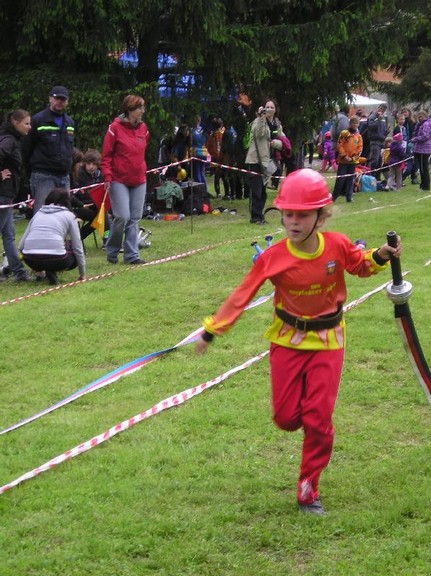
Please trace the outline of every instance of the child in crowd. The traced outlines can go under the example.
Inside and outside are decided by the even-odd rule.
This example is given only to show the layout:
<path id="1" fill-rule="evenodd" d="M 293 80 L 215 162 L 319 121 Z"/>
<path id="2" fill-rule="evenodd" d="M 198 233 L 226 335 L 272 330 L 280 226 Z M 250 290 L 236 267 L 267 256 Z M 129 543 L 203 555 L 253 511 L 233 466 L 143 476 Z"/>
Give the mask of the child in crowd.
<path id="1" fill-rule="evenodd" d="M 213 118 L 211 131 L 208 136 L 206 143 L 207 149 L 212 161 L 217 164 L 221 164 L 222 161 L 221 148 L 222 141 L 225 130 L 223 122 L 221 118 Z M 214 166 L 214 187 L 217 198 L 221 198 L 220 179 L 223 183 L 224 193 L 224 199 L 226 200 L 231 199 L 229 195 L 229 186 L 225 177 L 225 173 L 220 166 Z"/>
<path id="2" fill-rule="evenodd" d="M 405 153 L 407 149 L 408 136 L 407 129 L 405 125 L 405 118 L 404 114 L 400 113 L 398 113 L 396 117 L 396 124 L 393 131 L 393 135 L 397 135 L 395 134 L 400 133 L 402 134 L 402 143 Z"/>
<path id="3" fill-rule="evenodd" d="M 389 164 L 390 146 L 392 142 L 392 136 L 385 137 L 384 145 L 381 152 L 381 156 L 382 160 L 381 161 L 382 169 L 381 173 L 385 181 L 382 189 L 386 189 L 388 177 L 389 177 Z"/>
<path id="4" fill-rule="evenodd" d="M 99 151 L 90 148 L 83 156 L 81 165 L 78 171 L 77 182 L 78 187 L 84 187 L 103 182 L 102 174 L 100 169 L 101 155 Z"/>
<path id="5" fill-rule="evenodd" d="M 323 158 L 321 167 L 320 171 L 323 172 L 327 170 L 331 167 L 336 173 L 337 169 L 337 164 L 335 158 L 335 151 L 332 144 L 331 136 L 331 132 L 327 131 L 324 136 L 325 140 L 323 146 Z"/>
<path id="6" fill-rule="evenodd" d="M 81 239 L 83 240 L 94 232 L 95 228 L 92 226 L 92 222 L 99 212 L 99 208 L 95 203 L 91 195 L 91 188 L 86 187 L 103 182 L 103 178 L 100 168 L 101 154 L 97 150 L 89 149 L 83 156 L 81 165 L 77 174 L 77 186 L 80 188 L 71 196 L 73 210 L 76 216 L 84 222 L 81 228 Z M 105 215 L 105 235 L 103 241 L 104 246 L 110 231 L 110 219 L 107 213 Z"/>
<path id="7" fill-rule="evenodd" d="M 225 301 L 214 316 L 204 319 L 205 331 L 196 344 L 196 352 L 203 355 L 214 336 L 222 335 L 233 326 L 264 282 L 268 279 L 275 287 L 274 312 L 271 326 L 264 335 L 270 342 L 270 357 L 273 421 L 282 430 L 292 431 L 303 428 L 304 436 L 300 472 L 297 488 L 297 500 L 302 513 L 325 514 L 319 495 L 319 476 L 328 464 L 332 453 L 334 433 L 332 417 L 340 382 L 344 358 L 345 324 L 343 317 L 343 305 L 346 300 L 345 272 L 362 277 L 368 277 L 385 269 L 391 256 L 400 257 L 401 245 L 399 239 L 396 249 L 386 244 L 377 249 L 361 250 L 344 235 L 334 232 L 319 232 L 330 214 L 329 209 L 332 199 L 324 177 L 311 169 L 302 169 L 289 174 L 283 182 L 274 204 L 281 212 L 287 238 L 270 247 L 261 254 L 243 281 Z"/>
<path id="8" fill-rule="evenodd" d="M 352 116 L 349 121 L 349 128 L 346 130 L 342 130 L 339 136 L 337 145 L 338 155 L 337 159 L 338 163 L 337 172 L 337 176 L 332 196 L 333 202 L 340 196 L 346 196 L 346 202 L 353 202 L 353 198 L 355 174 L 355 167 L 359 164 L 363 145 L 362 138 L 358 130 L 359 124 L 359 118 L 356 116 Z"/>
<path id="9" fill-rule="evenodd" d="M 402 186 L 402 173 L 404 168 L 405 148 L 403 145 L 403 136 L 401 132 L 394 134 L 389 149 L 389 156 L 388 160 L 389 170 L 389 176 L 385 190 L 400 190 Z"/>

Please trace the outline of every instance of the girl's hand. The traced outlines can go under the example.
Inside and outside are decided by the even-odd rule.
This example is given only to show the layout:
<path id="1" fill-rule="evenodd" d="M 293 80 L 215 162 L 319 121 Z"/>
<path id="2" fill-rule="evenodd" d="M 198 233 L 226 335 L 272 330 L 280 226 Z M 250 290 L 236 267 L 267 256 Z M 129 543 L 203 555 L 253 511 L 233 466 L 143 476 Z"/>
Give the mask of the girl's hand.
<path id="1" fill-rule="evenodd" d="M 0 172 L 2 181 L 7 179 L 11 178 L 11 171 L 9 169 L 5 169 Z"/>
<path id="2" fill-rule="evenodd" d="M 207 349 L 208 349 L 209 343 L 205 341 L 201 336 L 197 341 L 195 345 L 195 351 L 197 355 L 201 356 L 206 353 Z"/>
<path id="3" fill-rule="evenodd" d="M 391 256 L 391 255 L 397 258 L 401 257 L 402 249 L 402 245 L 400 237 L 397 234 L 397 245 L 396 247 L 392 247 L 387 244 L 384 245 L 377 250 L 378 254 L 381 258 L 385 260 L 389 260 Z"/>

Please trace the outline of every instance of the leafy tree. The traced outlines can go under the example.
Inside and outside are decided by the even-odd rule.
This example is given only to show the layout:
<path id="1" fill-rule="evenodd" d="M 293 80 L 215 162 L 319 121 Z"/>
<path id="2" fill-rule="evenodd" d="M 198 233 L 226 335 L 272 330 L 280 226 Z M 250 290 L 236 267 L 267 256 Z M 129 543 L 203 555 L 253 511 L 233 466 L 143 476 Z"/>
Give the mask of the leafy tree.
<path id="1" fill-rule="evenodd" d="M 431 77 L 431 18 L 429 14 L 429 1 L 424 1 L 415 2 L 415 13 L 411 13 L 411 5 L 403 6 L 404 24 L 409 32 L 405 38 L 404 47 L 401 57 L 391 64 L 390 68 L 401 80 L 401 84 L 382 83 L 377 85 L 379 91 L 385 91 L 397 100 L 403 102 L 415 102 L 419 105 L 430 101 Z M 415 24 L 412 30 L 411 26 L 412 20 Z"/>
<path id="2" fill-rule="evenodd" d="M 117 19 L 126 6 L 126 0 L 17 0 L 1 2 L 0 23 L 2 27 L 2 36 L 0 40 L 0 65 L 2 69 L 15 66 L 27 68 L 44 64 L 55 68 L 73 70 L 77 72 L 99 71 L 105 68 L 109 62 L 109 52 L 120 48 L 117 30 Z"/>
<path id="3" fill-rule="evenodd" d="M 142 81 L 155 80 L 159 72 L 156 64 L 157 54 L 175 54 L 177 63 L 172 73 L 181 74 L 193 72 L 195 82 L 194 91 L 190 90 L 191 98 L 203 100 L 214 108 L 214 102 L 223 97 L 226 102 L 238 86 L 244 87 L 256 102 L 268 96 L 275 97 L 281 106 L 284 123 L 299 141 L 337 102 L 344 103 L 356 86 L 369 84 L 372 79 L 372 71 L 379 66 L 389 66 L 401 61 L 410 40 L 423 23 L 422 2 L 410 3 L 387 0 L 366 1 L 359 4 L 336 0 L 305 1 L 301 0 L 274 0 L 269 4 L 254 0 L 162 1 L 147 0 L 140 3 L 132 24 L 129 16 L 129 26 L 123 27 L 125 41 L 138 50 L 137 78 Z"/>
<path id="4" fill-rule="evenodd" d="M 383 83 L 378 84 L 380 90 L 392 95 L 398 102 L 416 102 L 418 107 L 425 103 L 429 103 L 431 99 L 431 49 L 423 49 L 420 55 L 415 63 L 408 67 L 402 80 L 401 84 Z"/>
<path id="5" fill-rule="evenodd" d="M 39 67 L 41 82 L 57 74 L 56 78 L 65 78 L 67 74 L 76 74 L 76 82 L 84 82 L 82 73 L 90 74 L 86 85 L 103 85 L 113 103 L 122 90 L 133 89 L 137 84 L 157 82 L 160 72 L 158 61 L 159 55 L 174 56 L 176 66 L 165 70 L 173 88 L 183 74 L 192 75 L 194 82 L 185 98 L 174 97 L 163 102 L 163 106 L 178 115 L 198 109 L 214 108 L 230 101 L 238 88 L 243 87 L 253 99 L 255 105 L 268 96 L 277 99 L 281 107 L 283 124 L 298 143 L 331 110 L 336 102 L 344 103 L 356 86 L 369 84 L 373 70 L 378 66 L 392 66 L 405 72 L 412 66 L 414 42 L 420 51 L 422 39 L 429 39 L 426 7 L 430 0 L 365 0 L 361 3 L 353 3 L 349 0 L 273 0 L 269 3 L 252 0 L 16 0 L 0 4 L 0 24 L 5 34 L 0 38 L 0 70 L 14 76 L 24 69 Z M 112 56 L 127 47 L 137 50 L 138 64 L 135 70 L 120 70 Z M 99 103 L 92 100 L 90 89 L 81 104 L 89 109 L 99 109 Z"/>

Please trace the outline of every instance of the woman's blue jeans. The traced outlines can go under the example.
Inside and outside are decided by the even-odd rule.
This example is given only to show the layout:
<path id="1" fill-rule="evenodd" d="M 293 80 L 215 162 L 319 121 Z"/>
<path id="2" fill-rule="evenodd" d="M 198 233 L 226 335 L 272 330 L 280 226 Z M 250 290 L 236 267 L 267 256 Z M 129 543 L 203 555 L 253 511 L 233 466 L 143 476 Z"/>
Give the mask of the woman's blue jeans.
<path id="1" fill-rule="evenodd" d="M 119 251 L 121 250 L 124 233 L 124 263 L 132 262 L 139 259 L 139 248 L 138 243 L 139 223 L 142 217 L 146 193 L 146 182 L 137 186 L 130 186 L 117 182 L 111 182 L 109 194 L 113 216 L 109 237 L 106 244 L 106 251 L 108 260 L 117 260 Z"/>
<path id="2" fill-rule="evenodd" d="M 0 233 L 2 237 L 4 251 L 8 260 L 9 267 L 12 271 L 17 279 L 25 278 L 27 275 L 27 271 L 24 265 L 20 259 L 15 244 L 15 229 L 13 215 L 13 208 L 4 208 L 0 210 Z M 12 200 L 8 197 L 0 196 L 0 205 L 6 205 L 10 204 Z"/>

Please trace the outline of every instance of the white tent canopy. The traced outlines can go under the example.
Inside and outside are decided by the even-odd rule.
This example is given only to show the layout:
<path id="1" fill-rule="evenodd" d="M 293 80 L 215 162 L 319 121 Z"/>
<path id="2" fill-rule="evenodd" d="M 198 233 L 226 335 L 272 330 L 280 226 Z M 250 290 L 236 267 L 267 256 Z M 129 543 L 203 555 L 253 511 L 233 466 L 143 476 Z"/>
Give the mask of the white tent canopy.
<path id="1" fill-rule="evenodd" d="M 377 107 L 381 104 L 387 104 L 386 101 L 373 98 L 357 94 L 352 94 L 353 99 L 352 100 L 352 106 L 357 108 L 361 107 L 362 108 L 372 108 Z"/>

